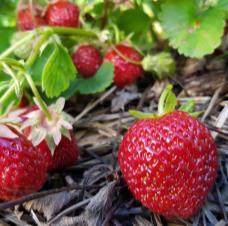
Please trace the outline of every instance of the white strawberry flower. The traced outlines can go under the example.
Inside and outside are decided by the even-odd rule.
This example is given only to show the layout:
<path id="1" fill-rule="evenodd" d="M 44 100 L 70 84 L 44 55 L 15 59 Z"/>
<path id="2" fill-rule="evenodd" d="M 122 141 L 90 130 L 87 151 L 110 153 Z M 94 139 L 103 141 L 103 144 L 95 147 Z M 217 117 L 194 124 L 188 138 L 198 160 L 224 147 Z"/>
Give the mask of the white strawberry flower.
<path id="1" fill-rule="evenodd" d="M 73 129 L 72 125 L 73 119 L 72 117 L 63 111 L 65 103 L 65 98 L 59 98 L 56 103 L 49 106 L 48 110 L 51 115 L 52 119 L 48 119 L 35 99 L 34 100 L 39 109 L 33 111 L 25 115 L 26 120 L 22 123 L 22 130 L 26 128 L 31 128 L 31 132 L 28 138 L 36 146 L 40 144 L 44 140 L 46 140 L 48 146 L 52 154 L 54 154 L 55 147 L 60 143 L 62 136 L 68 137 L 66 138 L 71 139 L 70 133 L 69 131 Z"/>

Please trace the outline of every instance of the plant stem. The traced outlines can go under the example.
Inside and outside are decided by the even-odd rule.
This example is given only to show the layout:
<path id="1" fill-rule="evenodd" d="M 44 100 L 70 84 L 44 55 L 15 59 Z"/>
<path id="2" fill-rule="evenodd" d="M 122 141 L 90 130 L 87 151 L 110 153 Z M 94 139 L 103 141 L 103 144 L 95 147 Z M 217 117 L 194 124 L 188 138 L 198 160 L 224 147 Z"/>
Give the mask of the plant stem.
<path id="1" fill-rule="evenodd" d="M 115 52 L 122 58 L 126 61 L 133 64 L 138 65 L 142 65 L 142 62 L 140 61 L 135 61 L 127 57 L 123 54 L 113 45 L 112 47 Z"/>
<path id="2" fill-rule="evenodd" d="M 41 37 L 37 43 L 35 47 L 27 61 L 26 64 L 25 63 L 27 69 L 28 69 L 32 66 L 36 59 L 39 53 L 40 48 L 47 39 L 50 36 L 47 36 L 51 34 L 47 33 L 42 36 Z M 15 83 L 13 83 L 8 90 L 4 93 L 0 99 L 0 106 L 14 93 L 15 87 Z M 24 71 L 22 70 L 20 70 L 17 75 L 18 81 L 20 81 L 20 86 L 23 86 L 24 82 L 25 82 L 25 78 L 23 77 Z"/>
<path id="3" fill-rule="evenodd" d="M 49 121 L 50 120 L 51 122 L 52 118 L 52 117 L 45 103 L 41 97 L 32 79 L 30 75 L 26 73 L 24 73 L 24 75 L 32 91 L 42 110 L 45 114 Z"/>
<path id="4" fill-rule="evenodd" d="M 87 37 L 94 38 L 98 38 L 98 37 L 96 33 L 92 31 L 86 31 L 82 29 L 76 28 L 59 27 L 53 27 L 48 29 L 52 29 L 53 33 L 61 35 L 77 35 Z"/>
<path id="5" fill-rule="evenodd" d="M 35 46 L 35 47 L 32 52 L 25 65 L 26 65 L 27 68 L 30 68 L 34 63 L 36 59 L 39 54 L 41 46 L 43 45 L 45 41 L 49 38 L 50 34 L 50 33 L 47 32 L 43 34 L 40 38 Z"/>
<path id="6" fill-rule="evenodd" d="M 32 32 L 30 33 L 25 37 L 16 43 L 6 50 L 0 55 L 0 59 L 1 59 L 8 56 L 9 55 L 13 52 L 14 52 L 15 49 L 19 47 L 24 43 L 31 39 L 31 37 L 32 39 L 35 33 L 33 32 Z"/>

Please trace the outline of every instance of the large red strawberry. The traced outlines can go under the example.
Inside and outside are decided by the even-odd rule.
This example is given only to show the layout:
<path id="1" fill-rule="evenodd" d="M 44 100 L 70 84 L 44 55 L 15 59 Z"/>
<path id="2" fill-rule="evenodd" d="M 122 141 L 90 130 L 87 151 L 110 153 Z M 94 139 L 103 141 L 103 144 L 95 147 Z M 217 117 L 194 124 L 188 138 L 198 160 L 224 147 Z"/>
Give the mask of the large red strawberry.
<path id="1" fill-rule="evenodd" d="M 68 133 L 68 137 L 64 136 L 66 135 L 61 135 L 61 139 L 59 140 L 58 144 L 54 146 L 53 150 L 50 150 L 50 147 L 45 139 L 42 139 L 36 146 L 40 154 L 41 152 L 45 159 L 46 164 L 47 162 L 48 171 L 54 171 L 66 168 L 71 166 L 74 165 L 79 156 L 79 149 L 74 135 L 72 131 L 70 130 L 66 132 Z M 27 118 L 28 120 L 27 115 L 31 114 L 34 112 L 38 112 L 36 113 L 41 114 L 36 106 L 29 106 L 21 116 L 24 122 Z M 25 136 L 30 137 L 31 133 L 31 127 L 26 127 L 23 132 Z M 55 124 L 51 130 L 56 129 L 54 128 L 58 126 L 58 123 L 56 119 Z M 51 134 L 46 134 L 49 135 Z"/>
<path id="2" fill-rule="evenodd" d="M 80 23 L 79 18 L 80 11 L 78 6 L 72 3 L 65 1 L 59 1 L 49 4 L 45 14 L 45 19 L 47 23 L 51 26 L 56 26 L 75 27 L 79 27 Z"/>
<path id="3" fill-rule="evenodd" d="M 46 164 L 43 157 L 26 137 L 22 135 L 13 129 L 8 127 L 4 125 L 0 125 L 0 200 L 10 200 L 15 199 L 28 194 L 38 191 L 42 186 L 45 181 L 46 173 Z"/>
<path id="4" fill-rule="evenodd" d="M 31 10 L 27 9 L 23 9 L 18 12 L 17 19 L 17 25 L 18 29 L 23 31 L 30 30 L 34 29 L 35 28 L 46 24 L 43 18 L 39 15 L 32 15 Z M 35 12 L 36 13 L 37 13 L 36 9 Z"/>
<path id="5" fill-rule="evenodd" d="M 120 167 L 124 177 L 129 187 L 135 198 L 152 211 L 170 218 L 180 217 L 183 218 L 189 218 L 198 212 L 203 203 L 215 180 L 217 175 L 218 159 L 215 143 L 208 129 L 202 123 L 185 112 L 179 111 L 174 111 L 155 118 L 140 119 L 128 130 L 123 139 L 119 149 L 118 158 Z"/>
<path id="6" fill-rule="evenodd" d="M 78 71 L 82 76 L 86 78 L 91 77 L 96 73 L 100 66 L 102 62 L 101 54 L 100 54 L 99 50 L 91 45 L 87 44 L 89 45 L 83 45 L 79 46 L 77 50 L 74 52 L 72 57 L 73 59 L 73 61 Z"/>
<path id="7" fill-rule="evenodd" d="M 114 49 L 113 48 L 109 50 L 106 54 L 104 58 L 105 61 L 109 61 L 113 63 L 114 65 L 114 75 L 115 73 L 114 80 L 114 84 L 118 86 L 119 87 L 123 87 L 130 84 L 134 83 L 139 77 L 143 75 L 143 69 L 141 65 L 140 64 L 141 59 L 142 61 L 142 56 L 133 48 L 129 46 L 121 44 L 117 45 L 116 45 Z"/>

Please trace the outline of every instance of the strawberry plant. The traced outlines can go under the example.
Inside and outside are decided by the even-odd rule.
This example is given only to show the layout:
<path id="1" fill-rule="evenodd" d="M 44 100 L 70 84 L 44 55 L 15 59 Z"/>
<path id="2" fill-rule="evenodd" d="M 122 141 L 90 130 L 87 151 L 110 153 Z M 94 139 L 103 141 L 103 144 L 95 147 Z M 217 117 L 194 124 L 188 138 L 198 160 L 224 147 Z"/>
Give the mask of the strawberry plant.
<path id="1" fill-rule="evenodd" d="M 162 225 L 164 221 L 187 222 L 196 225 L 217 225 L 221 219 L 227 220 L 227 143 L 226 120 L 228 116 L 226 103 L 227 59 L 227 36 L 228 0 L 104 0 L 0 0 L 0 186 L 0 201 L 11 201 L 0 204 L 0 217 L 7 215 L 6 221 L 11 223 L 12 218 L 10 214 L 16 204 L 22 204 L 27 200 L 32 200 L 30 204 L 18 209 L 26 216 L 20 217 L 20 224 L 24 224 L 76 225 L 150 225 L 152 221 Z M 36 199 L 47 194 L 52 195 L 47 199 Z M 51 191 L 38 191 L 54 188 L 55 197 Z M 78 202 L 76 206 L 70 206 L 74 201 Z M 7 208 L 7 212 L 2 212 L 2 208 Z M 135 116 L 137 121 L 132 125 Z M 207 126 L 213 131 L 211 134 Z"/>

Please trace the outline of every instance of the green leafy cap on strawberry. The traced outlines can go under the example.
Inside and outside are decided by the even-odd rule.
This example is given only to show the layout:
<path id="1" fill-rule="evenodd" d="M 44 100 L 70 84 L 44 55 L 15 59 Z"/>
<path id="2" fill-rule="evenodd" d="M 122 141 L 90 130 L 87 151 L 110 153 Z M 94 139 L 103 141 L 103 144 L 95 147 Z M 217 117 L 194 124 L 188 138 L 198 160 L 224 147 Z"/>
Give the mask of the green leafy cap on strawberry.
<path id="1" fill-rule="evenodd" d="M 158 107 L 158 114 L 150 113 L 143 112 L 135 110 L 129 110 L 129 113 L 133 116 L 139 119 L 144 119 L 155 118 L 160 117 L 168 113 L 175 111 L 177 104 L 178 103 L 177 98 L 174 92 L 173 91 L 173 86 L 170 84 L 169 84 L 162 93 L 159 100 Z M 188 112 L 191 116 L 196 117 L 197 117 L 203 112 L 193 112 L 194 107 L 195 105 L 195 101 L 192 99 L 191 99 L 184 104 L 180 106 L 178 110 L 185 112 Z"/>

